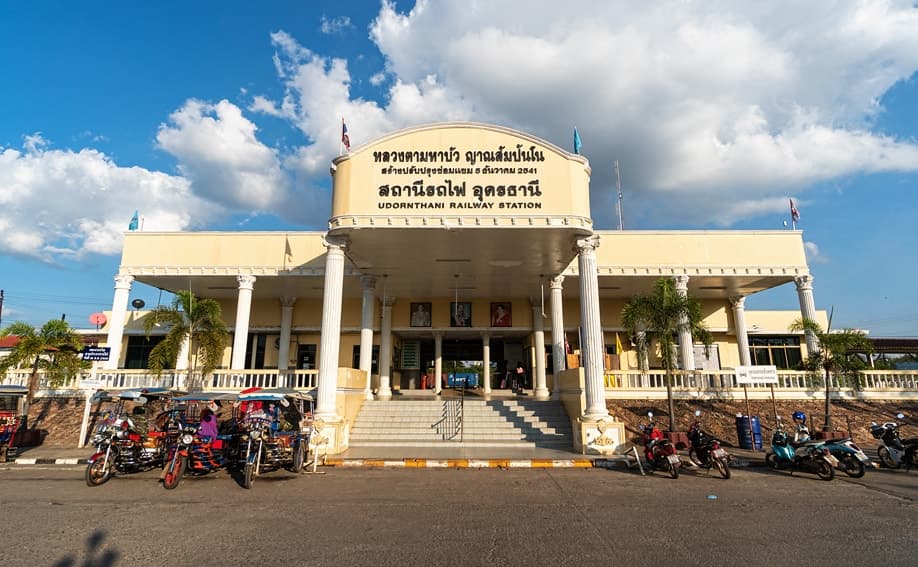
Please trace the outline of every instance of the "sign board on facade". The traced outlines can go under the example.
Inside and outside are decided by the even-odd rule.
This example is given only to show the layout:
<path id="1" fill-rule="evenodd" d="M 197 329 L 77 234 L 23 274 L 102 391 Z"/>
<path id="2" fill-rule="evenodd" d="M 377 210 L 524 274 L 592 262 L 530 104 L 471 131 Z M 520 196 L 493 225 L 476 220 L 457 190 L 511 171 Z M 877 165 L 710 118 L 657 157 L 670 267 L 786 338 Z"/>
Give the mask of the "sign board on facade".
<path id="1" fill-rule="evenodd" d="M 735 370 L 736 372 L 736 383 L 742 385 L 747 384 L 778 384 L 778 379 L 776 366 L 772 365 L 763 366 L 737 366 Z"/>
<path id="2" fill-rule="evenodd" d="M 109 361 L 111 347 L 84 347 L 81 353 L 82 359 L 86 361 Z"/>
<path id="3" fill-rule="evenodd" d="M 102 388 L 103 384 L 102 380 L 92 379 L 81 379 L 79 386 L 80 388 L 86 390 L 94 390 Z"/>

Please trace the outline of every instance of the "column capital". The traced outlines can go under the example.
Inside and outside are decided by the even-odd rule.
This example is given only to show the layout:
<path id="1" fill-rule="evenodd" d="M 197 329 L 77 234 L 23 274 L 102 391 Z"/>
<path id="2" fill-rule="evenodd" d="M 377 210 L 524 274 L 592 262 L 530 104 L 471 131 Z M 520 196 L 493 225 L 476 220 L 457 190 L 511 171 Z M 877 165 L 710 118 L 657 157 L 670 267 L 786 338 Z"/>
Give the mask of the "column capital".
<path id="1" fill-rule="evenodd" d="M 730 296 L 729 300 L 733 309 L 744 309 L 745 296 Z"/>
<path id="2" fill-rule="evenodd" d="M 684 274 L 673 276 L 673 280 L 675 284 L 675 288 L 677 292 L 687 292 L 688 288 L 689 276 Z"/>
<path id="3" fill-rule="evenodd" d="M 281 307 L 292 307 L 296 304 L 297 297 L 293 296 L 280 296 L 279 300 Z"/>
<path id="4" fill-rule="evenodd" d="M 322 239 L 323 243 L 327 248 L 329 253 L 334 252 L 339 252 L 343 253 L 343 250 L 349 246 L 349 238 L 342 236 L 331 236 L 325 235 Z"/>
<path id="5" fill-rule="evenodd" d="M 810 275 L 802 275 L 794 278 L 795 283 L 798 291 L 807 290 L 813 290 L 813 277 Z"/>
<path id="6" fill-rule="evenodd" d="M 120 274 L 115 276 L 114 277 L 115 285 L 115 289 L 130 289 L 131 286 L 134 280 L 134 276 L 125 274 Z"/>
<path id="7" fill-rule="evenodd" d="M 257 277 L 250 275 L 237 275 L 236 279 L 238 283 L 238 288 L 241 290 L 252 290 Z"/>
<path id="8" fill-rule="evenodd" d="M 371 275 L 361 275 L 360 280 L 364 290 L 375 289 L 377 278 Z"/>
<path id="9" fill-rule="evenodd" d="M 598 235 L 591 235 L 591 236 L 576 240 L 574 248 L 579 254 L 593 254 L 600 244 L 600 239 Z"/>
<path id="10" fill-rule="evenodd" d="M 554 290 L 559 289 L 557 290 L 563 289 L 563 282 L 565 278 L 564 275 L 560 275 L 553 277 L 550 281 L 550 289 Z"/>

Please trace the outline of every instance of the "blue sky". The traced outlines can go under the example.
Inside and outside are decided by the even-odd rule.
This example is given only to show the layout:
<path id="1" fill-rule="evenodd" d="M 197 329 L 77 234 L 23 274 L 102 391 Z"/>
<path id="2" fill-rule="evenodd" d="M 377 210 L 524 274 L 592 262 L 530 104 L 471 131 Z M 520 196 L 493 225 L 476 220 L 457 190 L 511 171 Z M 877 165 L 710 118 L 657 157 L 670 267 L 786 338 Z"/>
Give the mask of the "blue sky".
<path id="1" fill-rule="evenodd" d="M 626 228 L 780 229 L 789 218 L 788 197 L 797 201 L 819 309 L 834 310 L 833 326 L 867 329 L 875 336 L 918 336 L 918 297 L 915 293 L 918 205 L 918 9 L 912 1 L 838 2 L 658 2 L 642 8 L 631 2 L 546 1 L 430 2 L 277 2 L 0 2 L 0 113 L 0 288 L 5 290 L 2 325 L 21 319 L 37 325 L 65 314 L 73 326 L 89 327 L 88 314 L 110 308 L 124 230 L 137 209 L 147 230 L 313 230 L 325 228 L 329 210 L 328 163 L 337 154 L 341 116 L 346 117 L 353 146 L 414 124 L 453 120 L 489 122 L 517 128 L 569 148 L 576 125 L 593 168 L 592 209 L 600 229 L 615 227 L 612 160 L 622 161 Z M 748 299 L 747 308 L 799 308 L 791 285 Z M 131 295 L 155 306 L 158 292 L 136 285 Z"/>

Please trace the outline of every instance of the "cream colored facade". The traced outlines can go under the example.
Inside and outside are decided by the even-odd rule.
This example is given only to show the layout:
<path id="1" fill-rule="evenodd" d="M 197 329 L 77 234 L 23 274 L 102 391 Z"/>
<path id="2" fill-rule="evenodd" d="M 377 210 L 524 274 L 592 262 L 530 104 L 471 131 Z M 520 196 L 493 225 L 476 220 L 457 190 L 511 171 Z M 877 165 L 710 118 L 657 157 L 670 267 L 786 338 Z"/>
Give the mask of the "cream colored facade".
<path id="1" fill-rule="evenodd" d="M 129 337 L 141 334 L 143 313 L 128 310 L 131 285 L 139 283 L 170 291 L 190 288 L 197 296 L 218 299 L 233 339 L 224 356 L 225 369 L 313 367 L 318 370 L 317 413 L 330 423 L 343 422 L 334 398 L 342 393 L 341 369 L 358 368 L 365 398 L 389 399 L 394 389 L 420 389 L 423 374 L 442 375 L 445 353 L 481 353 L 479 360 L 497 363 L 523 361 L 532 376 L 532 394 L 539 399 L 562 396 L 565 338 L 581 354 L 579 419 L 586 424 L 607 419 L 603 390 L 604 354 L 620 340 L 624 350 L 615 362 L 625 370 L 638 365 L 621 323 L 621 307 L 635 294 L 648 293 L 659 277 L 675 277 L 678 289 L 702 301 L 708 327 L 715 333 L 717 359 L 703 361 L 723 369 L 749 363 L 749 337 L 786 334 L 791 321 L 803 315 L 825 324 L 825 314 L 816 310 L 800 231 L 594 231 L 589 208 L 590 166 L 585 159 L 521 132 L 484 124 L 445 123 L 396 132 L 336 159 L 332 165 L 333 201 L 327 232 L 171 233 L 134 232 L 126 234 L 110 319 L 104 330 L 114 353 L 109 368 L 124 368 Z M 745 312 L 744 298 L 785 284 L 790 300 L 800 304 L 800 311 Z M 451 319 L 452 303 L 471 304 L 469 325 L 457 327 Z M 697 368 L 691 338 L 683 336 L 680 363 L 685 370 Z M 411 325 L 413 303 L 429 307 L 430 325 Z M 510 306 L 510 324 L 495 326 L 491 319 L 497 303 Z M 486 363 L 482 384 L 485 395 L 500 383 Z M 371 364 L 372 346 L 379 348 L 378 364 Z"/>

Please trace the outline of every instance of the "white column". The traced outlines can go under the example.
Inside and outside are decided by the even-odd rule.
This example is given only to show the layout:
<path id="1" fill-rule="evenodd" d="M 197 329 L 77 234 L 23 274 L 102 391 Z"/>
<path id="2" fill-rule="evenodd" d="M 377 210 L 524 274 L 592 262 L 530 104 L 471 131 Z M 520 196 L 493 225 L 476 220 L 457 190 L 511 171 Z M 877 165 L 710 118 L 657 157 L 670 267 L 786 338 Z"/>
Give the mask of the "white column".
<path id="1" fill-rule="evenodd" d="M 578 265 L 580 284 L 580 302 L 583 342 L 581 347 L 585 380 L 586 409 L 583 418 L 597 420 L 609 415 L 605 403 L 605 393 L 603 379 L 603 343 L 599 304 L 598 283 L 595 250 L 599 245 L 599 237 L 595 235 L 577 241 L 576 248 L 578 252 Z"/>
<path id="2" fill-rule="evenodd" d="M 252 293 L 256 277 L 249 275 L 237 275 L 238 291 L 236 315 L 234 329 L 234 335 L 231 365 L 231 369 L 240 370 L 245 368 L 245 360 L 246 348 L 248 340 L 248 330 L 251 308 Z"/>
<path id="3" fill-rule="evenodd" d="M 813 277 L 810 275 L 799 276 L 794 278 L 796 284 L 801 312 L 803 318 L 816 322 L 816 312 L 813 294 Z M 816 337 L 811 331 L 805 331 L 805 339 L 809 355 L 818 352 L 819 348 Z"/>
<path id="4" fill-rule="evenodd" d="M 745 318 L 744 305 L 745 299 L 743 296 L 729 297 L 733 310 L 734 324 L 737 340 L 737 347 L 739 351 L 739 359 L 741 365 L 752 365 L 751 361 L 748 336 Z"/>
<path id="5" fill-rule="evenodd" d="M 435 348 L 434 393 L 438 395 L 442 392 L 442 382 L 441 378 L 442 374 L 442 334 L 437 333 L 435 336 Z"/>
<path id="6" fill-rule="evenodd" d="M 560 374 L 566 367 L 566 353 L 564 341 L 563 300 L 562 293 L 564 276 L 559 275 L 551 279 L 550 291 L 553 356 L 553 368 L 554 378 L 552 391 L 555 396 L 560 395 Z"/>
<path id="7" fill-rule="evenodd" d="M 377 398 L 385 400 L 391 399 L 392 395 L 390 371 L 391 372 L 392 345 L 391 328 L 391 317 L 392 309 L 395 299 L 391 297 L 385 297 L 382 306 L 381 335 L 380 339 L 379 368 L 380 375 L 379 382 L 379 388 L 377 394 Z"/>
<path id="8" fill-rule="evenodd" d="M 186 334 L 181 346 L 176 363 L 176 370 L 189 370 L 189 365 L 190 335 Z"/>
<path id="9" fill-rule="evenodd" d="M 327 247 L 323 299 L 323 308 L 320 341 L 318 387 L 317 403 L 315 413 L 316 417 L 336 422 L 339 418 L 336 411 L 336 400 L 339 360 L 341 317 L 344 270 L 344 250 L 347 243 L 344 239 L 326 238 L 325 243 Z"/>
<path id="10" fill-rule="evenodd" d="M 693 339 L 687 316 L 683 316 L 679 326 L 679 337 L 680 365 L 683 370 L 691 371 L 695 370 L 694 352 Z M 678 275 L 673 278 L 675 283 L 675 289 L 678 295 L 684 299 L 688 297 L 688 288 L 689 276 L 685 275 Z"/>
<path id="11" fill-rule="evenodd" d="M 107 345 L 111 348 L 109 360 L 104 363 L 104 369 L 117 369 L 119 365 L 121 354 L 126 313 L 129 295 L 134 277 L 130 275 L 119 275 L 115 277 L 114 295 L 107 339 Z"/>
<path id="12" fill-rule="evenodd" d="M 535 376 L 533 377 L 534 399 L 544 400 L 550 398 L 550 393 L 547 387 L 546 376 L 545 353 L 545 343 L 544 322 L 540 303 L 532 303 L 533 319 L 533 338 L 535 354 Z"/>
<path id="13" fill-rule="evenodd" d="M 362 286 L 362 310 L 359 364 L 359 369 L 366 372 L 365 400 L 373 400 L 372 387 L 372 358 L 373 336 L 373 319 L 375 303 L 375 292 L 376 278 L 371 276 L 362 276 L 361 280 Z"/>
<path id="14" fill-rule="evenodd" d="M 483 354 L 483 382 L 484 394 L 486 397 L 490 395 L 492 391 L 491 385 L 490 350 L 490 336 L 487 332 L 482 334 Z"/>
<path id="15" fill-rule="evenodd" d="M 289 368 L 290 340 L 291 336 L 293 312 L 296 301 L 296 297 L 284 296 L 279 299 L 281 310 L 281 315 L 280 332 L 278 354 L 278 370 L 286 370 Z"/>

